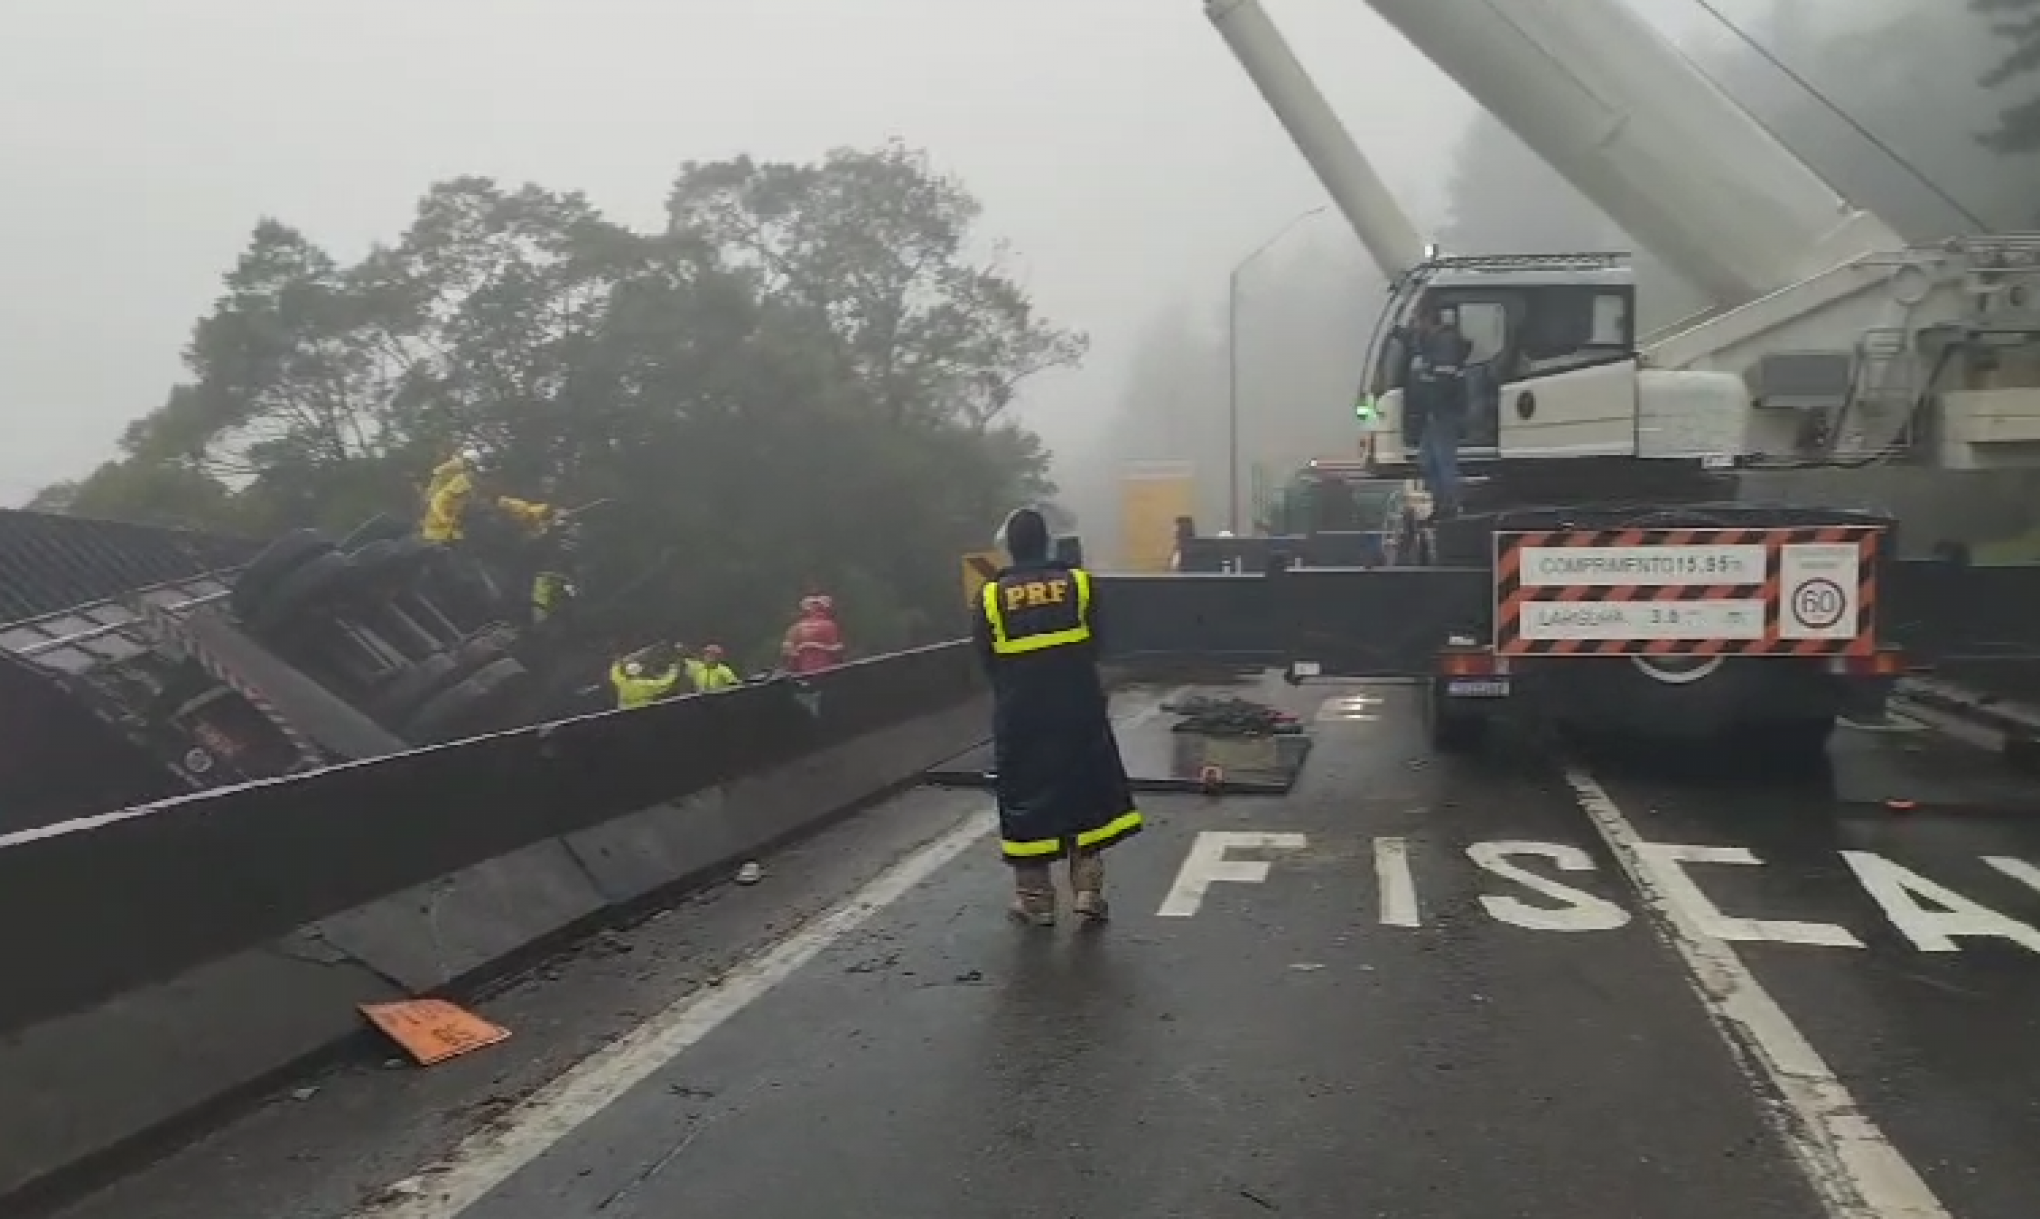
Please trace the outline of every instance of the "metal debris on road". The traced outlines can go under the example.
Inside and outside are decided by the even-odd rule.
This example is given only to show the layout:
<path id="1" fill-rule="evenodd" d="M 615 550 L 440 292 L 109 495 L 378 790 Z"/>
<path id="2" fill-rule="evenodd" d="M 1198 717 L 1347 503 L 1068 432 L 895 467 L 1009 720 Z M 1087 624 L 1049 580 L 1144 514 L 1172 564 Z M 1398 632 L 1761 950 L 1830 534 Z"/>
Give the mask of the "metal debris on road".
<path id="1" fill-rule="evenodd" d="M 1160 710 L 1183 717 L 1172 727 L 1175 732 L 1224 737 L 1249 737 L 1302 734 L 1303 728 L 1297 717 L 1268 705 L 1240 698 L 1196 695 L 1179 701 L 1163 703 Z"/>

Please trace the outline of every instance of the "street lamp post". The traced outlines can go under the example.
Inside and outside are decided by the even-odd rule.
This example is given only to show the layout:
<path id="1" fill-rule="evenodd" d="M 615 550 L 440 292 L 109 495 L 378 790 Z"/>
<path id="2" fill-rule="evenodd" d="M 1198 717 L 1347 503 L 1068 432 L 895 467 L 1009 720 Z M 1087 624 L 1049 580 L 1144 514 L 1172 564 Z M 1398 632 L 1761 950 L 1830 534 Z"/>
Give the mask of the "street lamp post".
<path id="1" fill-rule="evenodd" d="M 1241 528 L 1239 479 L 1240 467 L 1238 324 L 1241 276 L 1246 269 L 1303 222 L 1327 210 L 1327 205 L 1320 205 L 1295 215 L 1236 264 L 1229 276 L 1227 338 L 1228 384 L 1228 530 L 1238 537 Z"/>

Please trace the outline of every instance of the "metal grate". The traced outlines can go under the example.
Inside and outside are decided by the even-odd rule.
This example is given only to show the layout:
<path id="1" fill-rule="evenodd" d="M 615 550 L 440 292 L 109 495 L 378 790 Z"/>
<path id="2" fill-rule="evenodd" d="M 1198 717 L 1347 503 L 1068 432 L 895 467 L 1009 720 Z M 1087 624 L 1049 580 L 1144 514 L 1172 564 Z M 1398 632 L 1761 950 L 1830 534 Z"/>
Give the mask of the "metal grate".
<path id="1" fill-rule="evenodd" d="M 1530 269 L 1612 270 L 1630 266 L 1630 254 L 1620 251 L 1584 251 L 1559 253 L 1447 255 L 1432 259 L 1419 269 L 1460 269 L 1486 271 Z"/>
<path id="2" fill-rule="evenodd" d="M 136 590 L 243 565 L 261 549 L 261 541 L 181 530 L 18 510 L 0 510 L 0 623 L 18 623 L 117 598 Z M 79 630 L 92 629 L 94 620 L 75 624 Z"/>

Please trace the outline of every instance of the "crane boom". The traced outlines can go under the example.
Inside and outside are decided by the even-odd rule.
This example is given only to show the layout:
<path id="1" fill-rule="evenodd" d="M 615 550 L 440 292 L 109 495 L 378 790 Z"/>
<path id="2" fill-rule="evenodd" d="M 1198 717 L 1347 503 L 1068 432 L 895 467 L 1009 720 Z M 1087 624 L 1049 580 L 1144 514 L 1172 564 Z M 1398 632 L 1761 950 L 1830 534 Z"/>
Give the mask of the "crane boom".
<path id="1" fill-rule="evenodd" d="M 1367 0 L 1370 6 L 1628 233 L 1726 306 L 1745 303 L 1872 252 L 1903 248 L 1904 242 L 1876 216 L 1850 206 L 1622 0 Z"/>
<path id="2" fill-rule="evenodd" d="M 1385 277 L 1393 280 L 1422 263 L 1426 250 L 1417 230 L 1358 147 L 1257 0 L 1206 0 L 1205 13 L 1229 46 Z"/>

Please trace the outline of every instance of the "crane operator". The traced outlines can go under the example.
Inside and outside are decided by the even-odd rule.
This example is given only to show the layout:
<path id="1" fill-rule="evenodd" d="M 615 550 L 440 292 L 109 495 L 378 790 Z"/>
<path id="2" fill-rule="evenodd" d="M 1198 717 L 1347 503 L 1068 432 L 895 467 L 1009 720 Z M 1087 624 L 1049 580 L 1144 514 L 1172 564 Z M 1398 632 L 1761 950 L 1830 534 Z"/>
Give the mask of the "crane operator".
<path id="1" fill-rule="evenodd" d="M 1458 510 L 1458 449 L 1466 427 L 1469 406 L 1465 372 L 1473 348 L 1460 330 L 1456 308 L 1425 305 L 1408 336 L 1409 370 L 1404 400 L 1423 421 L 1419 447 L 1419 461 L 1426 487 L 1433 498 L 1433 517 L 1451 516 Z"/>
<path id="2" fill-rule="evenodd" d="M 1041 513 L 1024 507 L 1011 513 L 1000 532 L 1000 543 L 1012 562 L 985 584 L 973 611 L 973 640 L 993 690 L 994 783 L 1003 856 L 1014 875 L 1013 918 L 1030 925 L 1049 926 L 1057 920 L 1053 864 L 1067 859 L 1075 913 L 1088 925 L 1106 918 L 1102 852 L 1143 829 L 1113 731 L 1098 666 L 1094 585 L 1084 568 L 1052 559 L 1050 531 Z"/>

